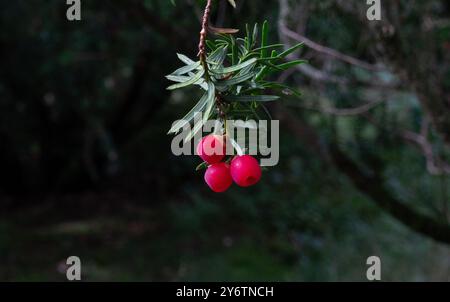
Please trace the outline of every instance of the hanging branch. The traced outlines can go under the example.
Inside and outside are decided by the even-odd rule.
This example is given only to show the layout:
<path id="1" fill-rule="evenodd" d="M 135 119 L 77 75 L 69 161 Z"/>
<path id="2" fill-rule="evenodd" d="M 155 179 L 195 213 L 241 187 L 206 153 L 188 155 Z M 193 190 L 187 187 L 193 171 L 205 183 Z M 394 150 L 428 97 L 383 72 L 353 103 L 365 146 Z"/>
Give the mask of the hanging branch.
<path id="1" fill-rule="evenodd" d="M 205 136 L 197 145 L 196 150 L 203 150 L 207 139 L 216 140 L 219 133 L 222 141 L 229 141 L 239 156 L 220 154 L 216 154 L 218 161 L 210 162 L 206 157 L 199 154 L 204 162 L 199 165 L 196 170 L 207 168 L 205 179 L 212 190 L 216 192 L 223 192 L 228 189 L 232 182 L 228 164 L 245 156 L 255 165 L 255 171 L 261 171 L 257 159 L 249 155 L 244 155 L 245 147 L 238 144 L 234 139 L 234 133 L 227 134 L 227 120 L 249 120 L 254 119 L 261 120 L 261 111 L 266 119 L 272 118 L 263 104 L 280 99 L 280 95 L 301 95 L 297 91 L 281 83 L 271 82 L 266 79 L 273 74 L 285 71 L 298 65 L 304 64 L 305 60 L 286 61 L 287 56 L 302 48 L 301 43 L 286 49 L 283 44 L 269 44 L 269 22 L 265 20 L 260 28 L 256 23 L 252 28 L 246 24 L 246 35 L 242 38 L 233 37 L 240 30 L 231 28 L 215 28 L 209 24 L 213 0 L 208 0 L 203 15 L 198 48 L 198 62 L 182 54 L 176 54 L 184 65 L 165 77 L 175 83 L 166 88 L 170 90 L 174 90 L 198 85 L 202 90 L 203 94 L 194 107 L 181 119 L 174 122 L 168 134 L 178 134 L 180 130 L 187 130 L 183 140 L 185 144 L 196 138 L 198 133 L 203 134 L 204 125 L 212 119 L 216 120 L 214 132 L 216 136 Z M 226 178 L 216 178 L 225 186 L 221 187 L 209 181 L 213 172 L 217 167 L 221 169 Z M 252 185 L 259 181 L 262 174 L 258 172 L 251 178 L 257 181 L 243 183 L 235 180 L 238 185 L 245 186 Z M 218 35 L 218 39 L 206 41 L 208 32 Z M 234 0 L 227 0 L 233 7 L 237 6 Z M 201 113 L 201 119 L 195 119 Z M 230 148 L 226 142 L 226 149 Z"/>
<path id="2" fill-rule="evenodd" d="M 206 77 L 208 77 L 208 66 L 206 62 L 206 42 L 208 27 L 212 4 L 212 0 L 208 0 L 205 8 L 203 17 L 202 22 L 202 28 L 200 32 L 200 39 L 198 48 L 199 48 L 198 56 L 202 65 L 204 68 Z"/>
<path id="3" fill-rule="evenodd" d="M 203 95 L 192 109 L 180 120 L 172 125 L 168 133 L 176 134 L 182 128 L 193 121 L 197 113 L 203 113 L 203 119 L 197 122 L 185 138 L 185 142 L 190 141 L 202 128 L 208 119 L 213 118 L 224 120 L 228 118 L 240 119 L 244 116 L 248 119 L 261 119 L 256 111 L 261 110 L 266 114 L 264 103 L 280 99 L 280 95 L 300 95 L 297 91 L 281 83 L 272 82 L 267 80 L 270 75 L 287 70 L 298 65 L 305 64 L 304 60 L 286 61 L 287 56 L 302 48 L 301 43 L 286 49 L 280 44 L 269 44 L 269 22 L 265 20 L 260 28 L 257 23 L 251 27 L 246 24 L 246 35 L 241 38 L 235 38 L 233 34 L 238 33 L 239 29 L 227 28 L 216 28 L 209 25 L 213 0 L 207 0 L 201 24 L 200 39 L 198 46 L 198 62 L 178 52 L 177 56 L 185 65 L 165 77 L 175 83 L 166 88 L 170 90 L 180 89 L 190 86 L 198 86 L 202 88 Z M 219 39 L 207 41 L 208 32 L 219 35 Z M 234 8 L 235 1 L 227 0 Z M 211 48 L 208 54 L 207 45 Z"/>

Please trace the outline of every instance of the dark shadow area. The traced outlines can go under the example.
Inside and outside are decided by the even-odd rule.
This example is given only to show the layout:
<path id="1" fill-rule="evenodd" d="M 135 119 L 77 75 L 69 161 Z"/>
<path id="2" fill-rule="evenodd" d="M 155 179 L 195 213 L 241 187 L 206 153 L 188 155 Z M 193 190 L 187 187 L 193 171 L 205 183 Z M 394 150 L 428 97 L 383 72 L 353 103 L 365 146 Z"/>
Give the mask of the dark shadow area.
<path id="1" fill-rule="evenodd" d="M 291 46 L 304 40 L 305 48 L 290 59 L 302 58 L 310 61 L 276 79 L 302 91 L 302 97 L 287 96 L 268 107 L 281 126 L 280 164 L 264 171 L 261 183 L 248 189 L 234 187 L 222 195 L 213 193 L 203 182 L 203 172 L 194 169 L 201 161 L 195 156 L 175 157 L 171 150 L 171 137 L 166 134 L 174 121 L 182 117 L 198 100 L 198 90 L 168 91 L 166 75 L 181 66 L 176 52 L 196 58 L 203 1 L 136 0 L 82 1 L 82 20 L 70 22 L 66 19 L 67 4 L 58 0 L 37 1 L 15 0 L 0 3 L 0 59 L 0 281 L 65 281 L 66 259 L 73 254 L 81 257 L 84 281 L 366 281 L 366 259 L 375 254 L 382 259 L 383 281 L 450 281 L 450 7 L 448 1 L 383 1 L 381 21 L 367 21 L 365 1 L 286 1 L 237 0 L 235 10 L 225 0 L 215 1 L 211 22 L 218 27 L 233 27 L 245 32 L 245 25 L 266 20 L 272 25 L 271 42 Z"/>

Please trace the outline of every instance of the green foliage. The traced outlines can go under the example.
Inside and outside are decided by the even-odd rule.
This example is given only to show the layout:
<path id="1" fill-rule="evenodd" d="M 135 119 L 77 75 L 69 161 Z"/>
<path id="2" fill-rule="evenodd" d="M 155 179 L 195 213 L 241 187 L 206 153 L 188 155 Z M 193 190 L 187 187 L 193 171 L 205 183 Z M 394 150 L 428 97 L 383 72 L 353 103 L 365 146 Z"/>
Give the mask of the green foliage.
<path id="1" fill-rule="evenodd" d="M 4 210 L 0 225 L 0 280 L 5 281 L 62 281 L 66 279 L 55 267 L 75 250 L 83 259 L 83 279 L 87 281 L 227 281 L 236 280 L 365 281 L 366 256 L 376 254 L 383 258 L 383 281 L 448 281 L 450 248 L 408 230 L 374 205 L 329 163 L 321 160 L 307 144 L 294 140 L 288 131 L 282 131 L 280 164 L 264 175 L 263 184 L 248 191 L 235 187 L 225 195 L 212 194 L 204 187 L 201 174 L 191 175 L 198 159 L 193 157 L 174 158 L 169 149 L 170 137 L 165 136 L 170 122 L 186 114 L 208 88 L 203 78 L 190 89 L 167 90 L 166 72 L 195 63 L 199 25 L 195 8 L 202 9 L 206 1 L 165 0 L 83 1 L 83 22 L 69 23 L 65 17 L 65 0 L 33 1 L 0 1 L 1 43 L 3 49 L 0 88 L 0 197 L 2 205 L 18 207 L 13 213 Z M 427 173 L 425 158 L 418 148 L 402 142 L 394 133 L 398 130 L 419 131 L 425 113 L 412 86 L 392 73 L 397 67 L 428 68 L 434 71 L 421 74 L 438 89 L 440 75 L 446 75 L 444 91 L 450 90 L 449 54 L 450 26 L 442 23 L 448 16 L 448 0 L 398 1 L 401 25 L 393 36 L 374 36 L 373 25 L 383 27 L 381 23 L 360 22 L 367 7 L 365 1 L 317 1 L 289 1 L 292 8 L 288 24 L 292 30 L 305 29 L 302 33 L 313 41 L 353 57 L 385 66 L 387 71 L 376 73 L 358 68 L 313 51 L 308 53 L 313 68 L 344 80 L 345 84 L 317 80 L 297 71 L 283 83 L 270 82 L 271 74 L 259 81 L 267 92 L 251 89 L 243 95 L 272 95 L 274 91 L 282 94 L 283 105 L 317 132 L 324 146 L 337 135 L 340 146 L 364 167 L 368 159 L 359 151 L 363 147 L 380 157 L 386 170 L 383 176 L 391 191 L 406 204 L 443 221 L 443 209 L 448 208 L 450 181 L 449 175 L 434 176 Z M 245 48 L 261 51 L 262 26 L 252 26 L 258 20 L 268 19 L 272 25 L 279 16 L 279 1 L 238 1 L 239 9 L 232 13 L 229 7 L 222 24 L 252 24 L 242 28 L 241 34 L 248 37 Z M 326 109 L 355 108 L 373 100 L 385 101 L 364 116 L 331 116 Z M 207 41 L 208 59 L 225 51 L 224 67 L 233 66 L 230 48 L 218 49 L 220 36 Z M 238 116 L 244 118 L 250 113 L 265 118 L 264 106 L 255 113 L 251 102 L 233 102 Z M 436 153 L 449 163 L 450 155 L 435 131 L 428 136 Z M 386 60 L 382 48 L 388 47 L 397 36 L 403 40 L 403 48 L 388 52 L 396 57 Z M 283 44 L 268 45 L 265 57 L 283 56 Z M 171 76 L 177 84 L 200 71 L 195 68 L 185 74 Z M 288 95 L 299 96 L 290 86 L 303 89 L 301 104 Z M 180 48 L 194 60 L 181 55 L 182 66 L 173 55 Z M 430 102 L 446 100 L 444 96 L 428 98 Z M 435 50 L 441 54 L 436 60 L 428 58 Z M 404 64 L 406 57 L 413 57 L 415 64 Z M 215 13 L 210 20 L 220 23 Z M 385 22 L 397 22 L 387 15 Z"/>
<path id="2" fill-rule="evenodd" d="M 203 113 L 203 119 L 195 124 L 185 141 L 189 141 L 202 127 L 209 118 L 223 119 L 225 118 L 232 119 L 238 116 L 242 116 L 243 110 L 248 111 L 247 106 L 243 106 L 237 103 L 249 103 L 254 110 L 248 114 L 246 118 L 259 119 L 259 117 L 255 112 L 260 107 L 264 107 L 263 103 L 280 99 L 279 94 L 288 94 L 301 95 L 283 84 L 265 80 L 275 74 L 304 63 L 304 59 L 285 62 L 285 58 L 290 54 L 300 49 L 304 45 L 298 44 L 280 53 L 275 49 L 282 49 L 284 44 L 269 44 L 269 26 L 267 20 L 262 24 L 260 40 L 258 42 L 259 26 L 255 25 L 252 31 L 246 26 L 246 38 L 236 38 L 230 34 L 221 34 L 214 40 L 208 40 L 206 44 L 209 49 L 205 62 L 195 61 L 179 53 L 178 57 L 185 65 L 166 77 L 168 79 L 177 83 L 170 86 L 166 89 L 173 90 L 196 85 L 206 91 L 199 101 L 182 120 L 175 123 L 168 133 L 175 133 L 192 121 L 197 113 Z"/>

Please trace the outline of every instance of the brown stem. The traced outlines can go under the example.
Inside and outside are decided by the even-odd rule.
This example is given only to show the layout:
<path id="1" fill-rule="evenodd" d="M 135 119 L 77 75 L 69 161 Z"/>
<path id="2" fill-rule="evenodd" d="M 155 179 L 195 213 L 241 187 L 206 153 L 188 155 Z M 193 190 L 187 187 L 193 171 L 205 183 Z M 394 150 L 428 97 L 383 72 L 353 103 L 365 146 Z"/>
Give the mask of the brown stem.
<path id="1" fill-rule="evenodd" d="M 202 28 L 200 32 L 200 41 L 198 46 L 199 50 L 198 56 L 203 67 L 205 72 L 205 80 L 208 81 L 210 80 L 208 66 L 206 59 L 206 42 L 207 34 L 209 26 L 209 22 L 211 11 L 212 4 L 212 0 L 208 0 L 205 8 L 204 13 L 202 20 Z M 216 94 L 216 101 L 218 108 L 219 112 L 219 116 L 222 121 L 226 121 L 226 110 L 225 105 L 222 99 L 219 94 Z"/>
<path id="2" fill-rule="evenodd" d="M 206 41 L 209 22 L 210 14 L 211 14 L 212 0 L 208 0 L 205 8 L 203 17 L 202 22 L 202 28 L 200 32 L 199 50 L 198 56 L 203 67 L 205 71 L 205 76 L 206 80 L 209 80 L 208 67 L 206 60 Z"/>
<path id="3" fill-rule="evenodd" d="M 208 27 L 212 4 L 212 0 L 208 0 L 205 9 L 202 21 L 202 28 L 200 32 L 200 38 L 199 47 L 198 45 L 199 51 L 198 55 L 199 57 L 201 62 L 207 61 L 206 60 L 206 40 Z"/>

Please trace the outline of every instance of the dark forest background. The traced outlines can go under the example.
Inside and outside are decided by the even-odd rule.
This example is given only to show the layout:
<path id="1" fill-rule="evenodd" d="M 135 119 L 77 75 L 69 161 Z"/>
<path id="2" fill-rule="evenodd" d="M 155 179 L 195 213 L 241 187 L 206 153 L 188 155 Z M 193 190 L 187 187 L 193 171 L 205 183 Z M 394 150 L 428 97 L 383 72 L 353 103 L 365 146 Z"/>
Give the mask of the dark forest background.
<path id="1" fill-rule="evenodd" d="M 365 280 L 367 256 L 376 255 L 382 259 L 382 278 L 386 281 L 450 281 L 450 3 L 444 0 L 418 1 L 382 1 L 382 21 L 367 21 L 365 1 L 331 0 L 284 0 L 274 1 L 238 0 L 234 11 L 225 0 L 215 0 L 211 23 L 217 26 L 240 28 L 268 19 L 272 27 L 271 42 L 291 45 L 303 41 L 306 47 L 296 55 L 310 62 L 284 74 L 278 79 L 302 91 L 302 98 L 287 97 L 269 107 L 273 115 L 281 121 L 281 164 L 265 172 L 261 184 L 248 190 L 234 188 L 224 194 L 212 194 L 204 183 L 202 173 L 194 171 L 200 159 L 193 157 L 173 157 L 170 148 L 171 137 L 165 135 L 173 121 L 181 117 L 195 103 L 195 91 L 168 92 L 165 76 L 180 66 L 177 51 L 195 58 L 204 1 L 182 0 L 140 0 L 82 1 L 82 22 L 68 22 L 65 0 L 18 0 L 0 2 L 0 221 L 0 281 L 65 280 L 65 259 L 74 254 L 81 258 L 83 279 L 93 281 L 220 281 L 229 280 L 332 281 Z"/>

